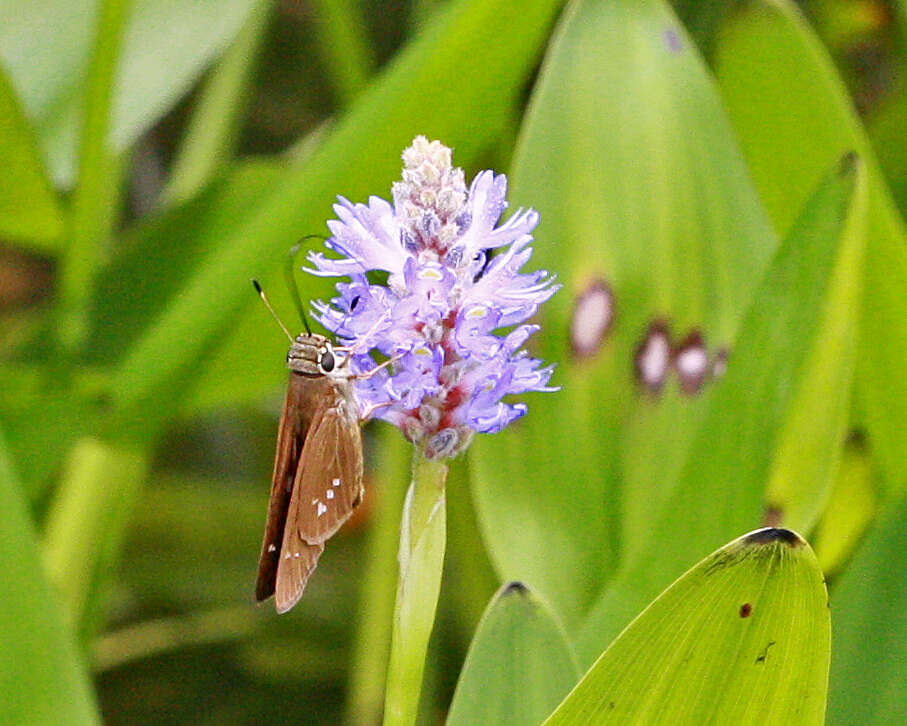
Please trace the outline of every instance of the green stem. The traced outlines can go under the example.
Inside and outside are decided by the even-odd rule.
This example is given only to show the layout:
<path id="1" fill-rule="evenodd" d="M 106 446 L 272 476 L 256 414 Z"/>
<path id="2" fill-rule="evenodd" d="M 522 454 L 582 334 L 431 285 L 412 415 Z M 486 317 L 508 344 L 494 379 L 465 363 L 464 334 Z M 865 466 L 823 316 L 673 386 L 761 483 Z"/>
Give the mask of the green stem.
<path id="1" fill-rule="evenodd" d="M 273 0 L 259 0 L 252 8 L 246 23 L 207 80 L 194 110 L 181 144 L 164 197 L 171 204 L 189 199 L 211 181 L 230 158 L 245 111 L 249 88 L 273 6 Z"/>
<path id="2" fill-rule="evenodd" d="M 399 560 L 400 568 L 393 624 L 392 642 L 385 699 L 384 726 L 413 726 L 417 716 L 426 653 L 437 607 L 443 567 L 446 536 L 445 483 L 448 469 L 446 461 L 428 461 L 421 449 L 415 448 L 413 455 L 412 479 L 404 504 L 400 541 Z"/>
<path id="3" fill-rule="evenodd" d="M 364 726 L 380 723 L 383 706 L 393 619 L 397 574 L 391 563 L 396 561 L 402 512 L 410 467 L 409 456 L 410 447 L 395 428 L 383 426 L 377 430 L 379 458 L 366 497 L 378 499 L 370 526 L 365 561 L 365 570 L 360 588 L 353 665 L 349 672 L 345 722 L 351 726 Z"/>
<path id="4" fill-rule="evenodd" d="M 58 330 L 62 346 L 70 352 L 78 348 L 87 333 L 89 304 L 92 292 L 92 284 L 113 228 L 119 201 L 120 161 L 109 144 L 113 98 L 121 42 L 130 4 L 128 0 L 102 0 L 99 5 L 95 42 L 86 80 L 84 115 L 79 148 L 79 173 L 69 216 L 68 245 L 61 270 L 60 293 L 61 320 Z"/>

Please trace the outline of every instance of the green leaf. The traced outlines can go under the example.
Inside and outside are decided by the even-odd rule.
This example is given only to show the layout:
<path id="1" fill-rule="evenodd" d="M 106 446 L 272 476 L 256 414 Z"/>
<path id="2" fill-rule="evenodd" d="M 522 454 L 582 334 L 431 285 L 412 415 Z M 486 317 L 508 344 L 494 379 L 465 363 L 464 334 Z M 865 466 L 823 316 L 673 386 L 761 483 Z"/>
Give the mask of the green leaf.
<path id="1" fill-rule="evenodd" d="M 804 380 L 828 304 L 848 285 L 863 239 L 858 233 L 865 213 L 862 166 L 851 157 L 847 158 L 823 181 L 770 265 L 741 324 L 724 379 L 717 386 L 701 425 L 697 428 L 678 477 L 666 483 L 670 488 L 666 506 L 648 522 L 653 538 L 637 559 L 625 567 L 595 606 L 583 628 L 578 645 L 582 663 L 591 660 L 656 593 L 711 547 L 716 546 L 731 533 L 762 522 L 765 483 L 778 458 L 784 454 L 782 433 Z M 811 433 L 821 434 L 821 426 Z"/>
<path id="2" fill-rule="evenodd" d="M 187 3 L 180 0 L 136 0 L 132 5 L 130 21 L 125 38 L 114 103 L 111 136 L 116 151 L 125 150 L 187 91 L 201 73 L 236 35 L 255 0 L 202 0 Z M 93 40 L 96 3 L 91 0 L 37 0 L 25 4 L 14 0 L 0 1 L 0 54 L 30 116 L 34 120 L 44 156 L 58 184 L 68 184 L 74 178 L 78 116 L 80 112 L 83 77 Z"/>
<path id="3" fill-rule="evenodd" d="M 4 159 L 0 173 L 0 237 L 30 243 L 41 249 L 50 249 L 56 246 L 63 231 L 61 211 L 38 154 L 33 135 L 15 92 L 4 72 L 0 68 L 0 158 Z"/>
<path id="4" fill-rule="evenodd" d="M 489 604 L 475 633 L 456 688 L 447 721 L 448 726 L 483 724 L 490 726 L 535 726 L 561 701 L 580 675 L 562 627 L 545 604 L 521 583 L 513 582 L 503 586 Z"/>
<path id="5" fill-rule="evenodd" d="M 907 566 L 907 498 L 902 497 L 883 514 L 839 582 L 833 585 L 831 603 L 834 622 L 834 657 L 831 669 L 828 722 L 832 726 L 847 726 L 854 724 L 869 726 L 902 723 L 907 712 L 907 690 L 903 687 L 907 679 L 907 580 L 904 576 Z"/>
<path id="6" fill-rule="evenodd" d="M 256 334 L 228 340 L 264 374 L 250 377 L 262 382 L 261 392 L 280 372 L 273 362 L 284 358 L 286 343 L 279 334 L 263 334 L 260 304 L 249 291 L 249 276 L 260 278 L 278 309 L 290 309 L 278 295 L 280 286 L 270 284 L 282 269 L 288 247 L 304 232 L 318 230 L 330 214 L 329 203 L 338 192 L 356 201 L 372 193 L 387 193 L 391 180 L 399 175 L 399 155 L 417 133 L 427 133 L 457 148 L 459 164 L 472 159 L 491 142 L 507 118 L 523 78 L 530 73 L 557 4 L 551 0 L 541 0 L 518 7 L 500 0 L 493 2 L 462 2 L 452 7 L 412 43 L 361 99 L 305 165 L 289 169 L 261 198 L 253 211 L 227 228 L 204 229 L 204 247 L 218 249 L 201 259 L 190 279 L 126 354 L 112 383 L 114 399 L 121 406 L 141 413 L 143 431 L 152 430 L 160 402 L 181 399 L 187 379 L 197 377 L 197 365 L 209 362 L 212 348 L 227 334 L 243 328 L 234 320 L 242 308 L 248 310 Z M 218 381 L 228 401 L 230 392 Z M 486 42 L 489 34 L 497 38 L 495 43 Z"/>
<path id="7" fill-rule="evenodd" d="M 704 397 L 681 395 L 672 381 L 660 399 L 635 385 L 634 356 L 652 320 L 669 320 L 676 343 L 695 331 L 702 333 L 712 354 L 732 341 L 740 316 L 775 245 L 704 63 L 664 2 L 623 0 L 614 2 L 574 2 L 560 21 L 535 89 L 514 162 L 512 203 L 537 208 L 541 214 L 532 266 L 554 270 L 565 286 L 544 308 L 534 354 L 558 364 L 553 381 L 561 391 L 531 398 L 527 417 L 494 437 L 480 437 L 473 447 L 474 495 L 488 549 L 502 578 L 523 581 L 550 602 L 572 631 L 622 560 L 640 548 L 651 534 L 636 521 L 652 515 L 665 500 L 664 471 L 678 467 L 703 409 Z M 585 356 L 571 355 L 570 331 L 579 296 L 603 282 L 613 294 L 616 317 L 602 345 Z"/>
<path id="8" fill-rule="evenodd" d="M 877 453 L 890 486 L 907 487 L 907 426 L 907 379 L 897 374 L 907 357 L 907 336 L 896 334 L 907 317 L 907 296 L 903 295 L 907 271 L 907 232 L 885 185 L 869 143 L 828 54 L 793 5 L 782 0 L 754 3 L 724 28 L 716 49 L 716 69 L 723 97 L 763 201 L 779 230 L 785 230 L 821 175 L 838 155 L 856 149 L 867 168 L 869 226 L 863 287 L 865 292 L 857 360 L 857 388 L 873 452 Z"/>
<path id="9" fill-rule="evenodd" d="M 679 726 L 707 724 L 816 725 L 823 724 L 830 657 L 830 622 L 823 576 L 812 550 L 795 532 L 783 529 L 763 529 L 750 533 L 726 545 L 689 570 L 647 608 L 600 657 L 556 712 L 545 722 L 545 726 L 664 723 Z"/>
<path id="10" fill-rule="evenodd" d="M 5 572 L 0 581 L 0 670 L 0 723 L 35 726 L 101 724 L 86 669 L 79 659 L 72 635 L 64 623 L 61 603 L 45 579 L 37 541 L 27 509 L 20 493 L 4 441 L 0 438 L 0 558 Z"/>

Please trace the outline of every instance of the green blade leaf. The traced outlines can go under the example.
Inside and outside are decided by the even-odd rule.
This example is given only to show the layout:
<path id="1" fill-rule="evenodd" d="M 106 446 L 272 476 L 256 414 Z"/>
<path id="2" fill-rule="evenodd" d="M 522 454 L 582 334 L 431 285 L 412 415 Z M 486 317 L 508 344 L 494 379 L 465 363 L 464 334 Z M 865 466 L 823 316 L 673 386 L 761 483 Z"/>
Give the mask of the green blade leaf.
<path id="1" fill-rule="evenodd" d="M 877 453 L 890 486 L 907 487 L 907 426 L 907 378 L 896 374 L 907 358 L 907 336 L 896 334 L 907 317 L 907 298 L 904 294 L 904 282 L 907 278 L 907 232 L 882 178 L 870 144 L 829 56 L 794 5 L 783 0 L 753 3 L 721 32 L 716 51 L 716 67 L 721 91 L 762 198 L 779 231 L 786 229 L 828 165 L 839 155 L 853 148 L 865 162 L 867 170 L 869 221 L 864 283 L 865 297 L 860 324 L 860 341 L 857 357 L 857 391 L 865 413 L 865 421 L 873 451 Z"/>
<path id="2" fill-rule="evenodd" d="M 580 675 L 564 631 L 546 605 L 521 583 L 513 582 L 502 587 L 489 604 L 476 631 L 456 688 L 447 722 L 448 726 L 483 724 L 490 726 L 535 726 L 561 701 Z"/>
<path id="3" fill-rule="evenodd" d="M 834 622 L 834 657 L 831 669 L 828 723 L 832 726 L 859 724 L 867 726 L 902 723 L 907 712 L 907 622 L 907 542 L 907 498 L 902 498 L 887 509 L 838 583 L 833 586 L 831 603 Z"/>
<path id="4" fill-rule="evenodd" d="M 556 712 L 545 722 L 545 726 L 670 723 L 679 726 L 709 724 L 742 724 L 818 726 L 824 722 L 831 638 L 827 593 L 815 555 L 803 539 L 790 530 L 769 528 L 752 532 L 724 546 L 688 571 L 637 617 L 596 662 Z"/>
<path id="5" fill-rule="evenodd" d="M 703 397 L 680 395 L 672 382 L 660 401 L 634 381 L 634 356 L 652 320 L 669 319 L 677 342 L 695 330 L 704 336 L 711 352 L 730 343 L 742 312 L 776 243 L 752 188 L 715 91 L 701 58 L 665 2 L 624 0 L 614 2 L 574 2 L 565 15 L 550 46 L 521 137 L 514 165 L 513 204 L 538 208 L 541 218 L 533 266 L 555 270 L 566 287 L 546 303 L 535 352 L 558 365 L 554 380 L 562 391 L 532 398 L 527 417 L 494 437 L 482 437 L 472 446 L 475 498 L 489 551 L 502 578 L 524 581 L 548 600 L 573 630 L 627 554 L 639 549 L 650 533 L 634 521 L 664 501 L 662 468 L 676 468 L 703 409 Z M 584 354 L 570 355 L 572 322 L 580 296 L 603 284 L 612 292 L 616 317 L 601 344 Z M 646 465 L 658 450 L 658 467 Z"/>
<path id="6" fill-rule="evenodd" d="M 728 537 L 728 530 L 740 531 L 763 521 L 764 484 L 781 453 L 782 432 L 804 375 L 810 374 L 809 362 L 828 301 L 836 299 L 838 287 L 849 284 L 847 277 L 860 274 L 852 268 L 864 240 L 858 232 L 865 223 L 865 184 L 861 165 L 849 156 L 821 184 L 777 254 L 753 298 L 730 356 L 727 373 L 717 388 L 676 479 L 666 484 L 671 487 L 666 506 L 648 524 L 653 538 L 636 560 L 622 570 L 591 612 L 581 634 L 578 649 L 585 662 L 597 655 L 627 622 L 669 582 L 706 551 Z"/>
<path id="7" fill-rule="evenodd" d="M 4 441 L 0 438 L 0 552 L 4 575 L 0 581 L 0 677 L 0 722 L 7 724 L 27 724 L 34 726 L 69 724 L 76 726 L 101 724 L 86 670 L 79 658 L 72 635 L 64 623 L 62 604 L 45 579 L 37 541 L 25 503 L 21 497 Z"/>
<path id="8" fill-rule="evenodd" d="M 33 135 L 15 92 L 6 75 L 0 67 L 0 156 L 4 161 L 0 170 L 0 237 L 30 243 L 41 249 L 53 248 L 59 240 L 63 230 L 61 211 L 38 154 Z"/>

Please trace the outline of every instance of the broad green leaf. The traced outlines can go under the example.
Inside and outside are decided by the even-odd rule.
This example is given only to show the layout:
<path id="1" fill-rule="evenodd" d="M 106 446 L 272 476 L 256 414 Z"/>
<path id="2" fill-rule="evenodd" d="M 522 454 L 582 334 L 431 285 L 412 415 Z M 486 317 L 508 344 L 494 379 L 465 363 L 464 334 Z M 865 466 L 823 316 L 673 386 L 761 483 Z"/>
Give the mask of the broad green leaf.
<path id="1" fill-rule="evenodd" d="M 863 223 L 864 174 L 860 163 L 848 155 L 820 185 L 776 255 L 758 287 L 730 355 L 726 376 L 718 385 L 677 478 L 672 482 L 667 504 L 648 524 L 653 538 L 637 559 L 624 567 L 590 613 L 577 645 L 582 663 L 596 656 L 632 617 L 666 585 L 707 550 L 727 539 L 728 531 L 740 531 L 763 521 L 765 483 L 782 449 L 784 422 L 789 419 L 816 343 L 828 303 L 840 294 L 840 287 L 848 285 L 847 275 L 858 256 L 863 237 L 855 233 Z"/>
<path id="2" fill-rule="evenodd" d="M 901 424 L 907 417 L 907 379 L 897 374 L 907 357 L 907 336 L 897 334 L 907 316 L 907 296 L 903 295 L 907 271 L 907 233 L 884 183 L 868 141 L 828 55 L 793 4 L 780 0 L 755 2 L 724 28 L 716 48 L 716 68 L 722 94 L 761 196 L 778 230 L 785 231 L 813 186 L 838 155 L 855 149 L 867 166 L 869 224 L 863 286 L 865 293 L 857 358 L 857 388 L 872 449 L 879 455 L 889 485 L 901 488 L 907 484 L 907 428 Z"/>
<path id="3" fill-rule="evenodd" d="M 652 320 L 668 320 L 676 343 L 699 330 L 712 354 L 732 341 L 739 318 L 775 245 L 703 61 L 669 8 L 658 0 L 571 3 L 551 43 L 520 138 L 513 169 L 513 204 L 537 208 L 542 216 L 531 266 L 554 270 L 565 285 L 544 307 L 534 352 L 558 366 L 552 383 L 563 387 L 558 393 L 533 396 L 526 418 L 494 437 L 480 437 L 473 447 L 474 495 L 489 552 L 502 578 L 522 581 L 552 604 L 572 631 L 622 560 L 640 548 L 651 532 L 636 525 L 641 511 L 651 514 L 665 498 L 663 470 L 676 467 L 703 410 L 704 396 L 681 395 L 672 381 L 660 398 L 638 387 L 634 378 L 634 356 Z M 603 282 L 613 294 L 616 314 L 604 341 L 585 356 L 572 354 L 570 332 L 578 297 Z"/>
<path id="4" fill-rule="evenodd" d="M 489 604 L 476 631 L 460 675 L 447 720 L 448 726 L 470 726 L 477 723 L 492 726 L 536 726 L 561 701 L 580 675 L 563 629 L 546 605 L 521 583 L 513 582 L 503 586 Z"/>
<path id="5" fill-rule="evenodd" d="M 907 708 L 907 603 L 907 527 L 907 497 L 890 505 L 837 583 L 833 583 L 831 602 L 834 630 L 833 657 L 830 681 L 828 724 L 832 726 L 848 726 L 852 724 L 885 726 L 903 723 Z"/>
<path id="6" fill-rule="evenodd" d="M 62 603 L 45 579 L 36 537 L 26 505 L 20 493 L 4 441 L 0 439 L 0 557 L 4 569 L 0 584 L 0 683 L 0 722 L 7 724 L 27 724 L 31 726 L 76 726 L 100 724 L 87 672 L 64 620 Z"/>
<path id="7" fill-rule="evenodd" d="M 358 201 L 373 193 L 388 193 L 391 180 L 399 175 L 399 155 L 417 133 L 425 133 L 457 148 L 457 163 L 467 162 L 492 141 L 506 119 L 523 78 L 529 74 L 557 5 L 551 0 L 541 0 L 516 7 L 501 0 L 497 2 L 462 2 L 452 6 L 408 47 L 361 99 L 305 165 L 287 170 L 258 201 L 256 207 L 242 218 L 200 231 L 201 248 L 214 250 L 202 258 L 179 294 L 168 298 L 167 306 L 129 349 L 112 383 L 115 402 L 142 414 L 144 432 L 153 429 L 163 401 L 181 400 L 187 379 L 197 377 L 200 363 L 208 364 L 212 347 L 238 329 L 234 319 L 244 307 L 257 328 L 254 337 L 233 338 L 226 344 L 235 346 L 264 374 L 250 377 L 261 382 L 261 391 L 267 391 L 268 382 L 284 376 L 273 362 L 284 359 L 286 342 L 262 318 L 260 304 L 249 291 L 249 276 L 259 277 L 279 310 L 291 309 L 276 283 L 289 246 L 304 233 L 318 231 L 331 215 L 329 203 L 339 193 Z M 229 400 L 229 386 L 222 389 L 225 400 Z"/>
<path id="8" fill-rule="evenodd" d="M 4 159 L 0 172 L 0 237 L 32 244 L 41 249 L 53 248 L 58 241 L 63 229 L 61 211 L 38 154 L 33 134 L 15 92 L 2 68 L 0 68 L 0 158 Z"/>
<path id="9" fill-rule="evenodd" d="M 845 445 L 837 475 L 834 482 L 828 504 L 821 517 L 812 536 L 817 556 L 823 571 L 830 576 L 836 574 L 847 562 L 876 516 L 879 507 L 874 468 L 863 437 L 855 434 Z"/>
<path id="10" fill-rule="evenodd" d="M 116 150 L 126 149 L 187 91 L 193 82 L 232 39 L 244 21 L 254 0 L 135 0 L 132 7 L 118 77 L 111 132 Z M 74 177 L 77 129 L 86 65 L 93 39 L 96 4 L 93 0 L 3 0 L 0 4 L 0 57 L 8 70 L 39 135 L 44 156 L 58 184 L 68 184 Z"/>
<path id="11" fill-rule="evenodd" d="M 831 638 L 828 597 L 821 571 L 810 547 L 793 531 L 782 529 L 759 529 L 720 548 L 683 575 L 634 620 L 596 662 L 555 713 L 543 723 L 547 726 L 589 726 L 601 724 L 642 725 L 660 723 L 687 726 L 742 724 L 818 726 L 824 722 Z"/>

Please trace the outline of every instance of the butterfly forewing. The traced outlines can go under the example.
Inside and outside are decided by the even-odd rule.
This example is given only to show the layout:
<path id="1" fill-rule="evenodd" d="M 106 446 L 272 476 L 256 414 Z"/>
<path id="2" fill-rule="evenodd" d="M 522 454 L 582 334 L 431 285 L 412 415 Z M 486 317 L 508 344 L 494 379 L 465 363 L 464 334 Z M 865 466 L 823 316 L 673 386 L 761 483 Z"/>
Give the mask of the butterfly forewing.
<path id="1" fill-rule="evenodd" d="M 297 520 L 300 534 L 309 543 L 322 543 L 332 536 L 349 517 L 362 498 L 362 477 L 363 465 L 361 435 L 354 403 L 347 398 L 338 396 L 333 405 L 327 408 L 313 422 L 300 462 L 301 476 L 298 481 L 300 513 Z"/>

